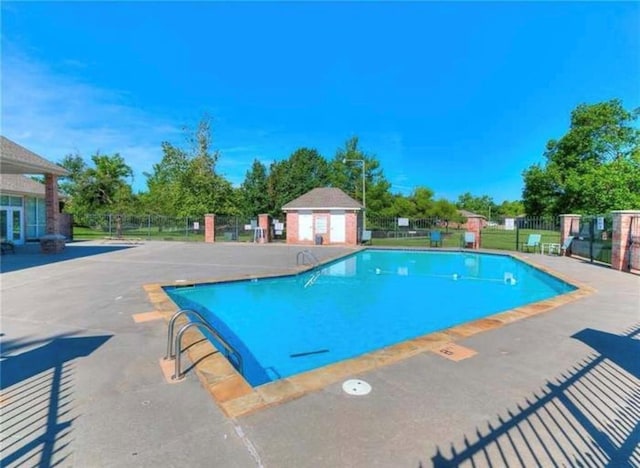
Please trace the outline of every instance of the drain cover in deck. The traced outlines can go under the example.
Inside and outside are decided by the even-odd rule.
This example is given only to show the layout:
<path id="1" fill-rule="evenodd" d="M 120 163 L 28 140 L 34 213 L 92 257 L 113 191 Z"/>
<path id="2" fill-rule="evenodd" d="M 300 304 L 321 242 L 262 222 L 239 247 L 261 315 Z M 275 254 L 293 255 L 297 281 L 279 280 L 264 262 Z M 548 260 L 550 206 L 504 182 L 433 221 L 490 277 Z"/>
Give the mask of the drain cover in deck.
<path id="1" fill-rule="evenodd" d="M 351 379 L 344 382 L 342 387 L 345 392 L 350 395 L 361 396 L 366 395 L 370 393 L 372 389 L 371 385 L 361 380 L 355 379 Z"/>

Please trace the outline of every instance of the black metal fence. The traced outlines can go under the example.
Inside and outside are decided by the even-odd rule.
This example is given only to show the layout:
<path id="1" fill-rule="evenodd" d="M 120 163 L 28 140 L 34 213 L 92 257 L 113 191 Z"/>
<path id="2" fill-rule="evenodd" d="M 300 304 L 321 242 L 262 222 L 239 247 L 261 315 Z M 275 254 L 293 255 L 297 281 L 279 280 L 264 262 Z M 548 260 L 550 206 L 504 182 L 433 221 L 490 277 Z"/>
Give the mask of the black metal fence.
<path id="1" fill-rule="evenodd" d="M 248 217 L 234 216 L 225 216 L 221 215 L 215 217 L 215 241 L 218 242 L 243 241 L 249 241 L 253 240 L 255 229 L 257 226 L 257 219 L 252 219 Z"/>
<path id="2" fill-rule="evenodd" d="M 482 248 L 502 250 L 514 250 L 519 251 L 524 250 L 541 252 L 544 245 L 560 244 L 561 233 L 560 218 L 556 216 L 549 217 L 502 217 L 486 223 L 482 231 L 482 237 L 481 244 Z"/>
<path id="3" fill-rule="evenodd" d="M 76 240 L 106 238 L 112 238 L 116 239 L 129 238 L 167 240 L 185 240 L 204 241 L 204 217 L 180 218 L 152 215 L 91 214 L 93 215 L 74 215 L 73 238 Z"/>
<path id="4" fill-rule="evenodd" d="M 611 265 L 612 228 L 612 214 L 603 214 L 601 215 L 593 215 L 583 216 L 578 220 L 573 220 L 570 231 L 570 235 L 574 237 L 570 249 L 571 255 L 573 255 L 588 259 L 592 262 L 599 262 Z"/>
<path id="5" fill-rule="evenodd" d="M 74 217 L 73 238 L 78 240 L 101 238 L 138 238 L 143 239 L 204 241 L 204 217 L 181 218 L 153 215 L 93 214 Z M 384 245 L 428 245 L 432 230 L 440 231 L 443 247 L 457 247 L 461 245 L 461 239 L 467 228 L 466 223 L 450 221 L 435 217 L 424 218 L 377 217 L 369 216 L 366 220 L 366 230 L 371 231 L 373 243 Z M 543 245 L 559 246 L 561 234 L 560 217 L 504 217 L 490 221 L 482 220 L 481 247 L 486 249 L 505 250 L 523 250 L 530 246 L 531 236 L 539 237 L 537 246 L 533 247 L 533 251 L 540 251 Z M 586 216 L 572 221 L 570 235 L 574 237 L 570 251 L 571 255 L 611 265 L 612 225 L 612 214 Z M 251 242 L 255 240 L 258 221 L 257 217 L 217 215 L 215 219 L 215 242 Z M 640 216 L 634 216 L 631 221 L 629 229 L 629 267 L 640 271 Z M 274 219 L 270 228 L 271 240 L 286 241 L 286 225 L 284 220 Z"/>
<path id="6" fill-rule="evenodd" d="M 431 230 L 442 228 L 447 229 L 447 222 L 435 217 L 427 218 L 412 218 L 390 217 L 372 217 L 368 216 L 366 219 L 366 230 L 372 231 L 372 238 L 376 238 L 380 239 L 391 238 L 395 239 L 400 238 L 424 238 L 428 237 Z"/>
<path id="7" fill-rule="evenodd" d="M 368 217 L 366 229 L 372 231 L 372 238 L 374 243 L 383 244 L 423 244 L 428 243 L 432 231 L 437 230 L 442 233 L 444 247 L 457 247 L 461 245 L 461 238 L 468 229 L 466 222 L 451 221 L 438 218 L 422 218 Z M 531 236 L 541 236 L 533 250 L 540 251 L 542 244 L 553 244 L 558 245 L 560 241 L 560 217 L 503 217 L 488 221 L 482 218 L 481 248 L 501 250 L 521 250 L 527 247 Z"/>
<path id="8" fill-rule="evenodd" d="M 215 220 L 215 242 L 256 242 L 261 234 L 258 229 L 258 220 L 256 217 L 216 215 Z M 270 238 L 272 242 L 286 241 L 286 223 L 279 218 L 273 219 L 270 228 Z"/>

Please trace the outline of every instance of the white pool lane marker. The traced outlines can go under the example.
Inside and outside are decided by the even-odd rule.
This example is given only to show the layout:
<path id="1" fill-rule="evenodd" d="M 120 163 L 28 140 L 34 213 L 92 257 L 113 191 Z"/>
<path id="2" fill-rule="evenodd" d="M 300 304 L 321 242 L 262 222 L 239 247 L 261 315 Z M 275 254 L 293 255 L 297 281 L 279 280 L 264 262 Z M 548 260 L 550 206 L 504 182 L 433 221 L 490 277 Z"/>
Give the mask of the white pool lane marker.
<path id="1" fill-rule="evenodd" d="M 370 393 L 372 389 L 371 385 L 364 381 L 357 379 L 351 379 L 344 382 L 342 386 L 344 392 L 350 395 L 361 396 L 366 395 Z"/>

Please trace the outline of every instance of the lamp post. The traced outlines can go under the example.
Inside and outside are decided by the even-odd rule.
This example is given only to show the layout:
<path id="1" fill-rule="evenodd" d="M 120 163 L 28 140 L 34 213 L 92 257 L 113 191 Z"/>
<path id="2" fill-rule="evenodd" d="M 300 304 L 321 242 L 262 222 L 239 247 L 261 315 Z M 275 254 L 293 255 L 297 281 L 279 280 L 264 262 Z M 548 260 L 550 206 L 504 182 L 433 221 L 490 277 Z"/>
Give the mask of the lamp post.
<path id="1" fill-rule="evenodd" d="M 345 164 L 349 161 L 358 162 L 362 163 L 362 185 L 363 195 L 362 199 L 363 205 L 363 231 L 367 230 L 366 229 L 366 178 L 365 174 L 366 170 L 366 163 L 364 159 L 349 159 L 345 158 L 342 160 Z"/>

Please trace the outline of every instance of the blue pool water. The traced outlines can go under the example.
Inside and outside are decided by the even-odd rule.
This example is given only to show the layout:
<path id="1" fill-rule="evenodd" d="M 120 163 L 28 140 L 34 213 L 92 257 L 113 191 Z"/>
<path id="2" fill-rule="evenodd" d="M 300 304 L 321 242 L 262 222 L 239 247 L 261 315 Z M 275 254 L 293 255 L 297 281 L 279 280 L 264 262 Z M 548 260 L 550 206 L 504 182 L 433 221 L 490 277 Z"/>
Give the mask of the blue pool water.
<path id="1" fill-rule="evenodd" d="M 571 291 L 574 287 L 509 256 L 450 252 L 365 250 L 305 274 L 277 278 L 208 284 L 186 287 L 171 286 L 164 289 L 179 307 L 196 310 L 204 315 L 230 344 L 242 355 L 244 376 L 251 385 L 255 386 L 359 355 L 432 332 Z"/>

